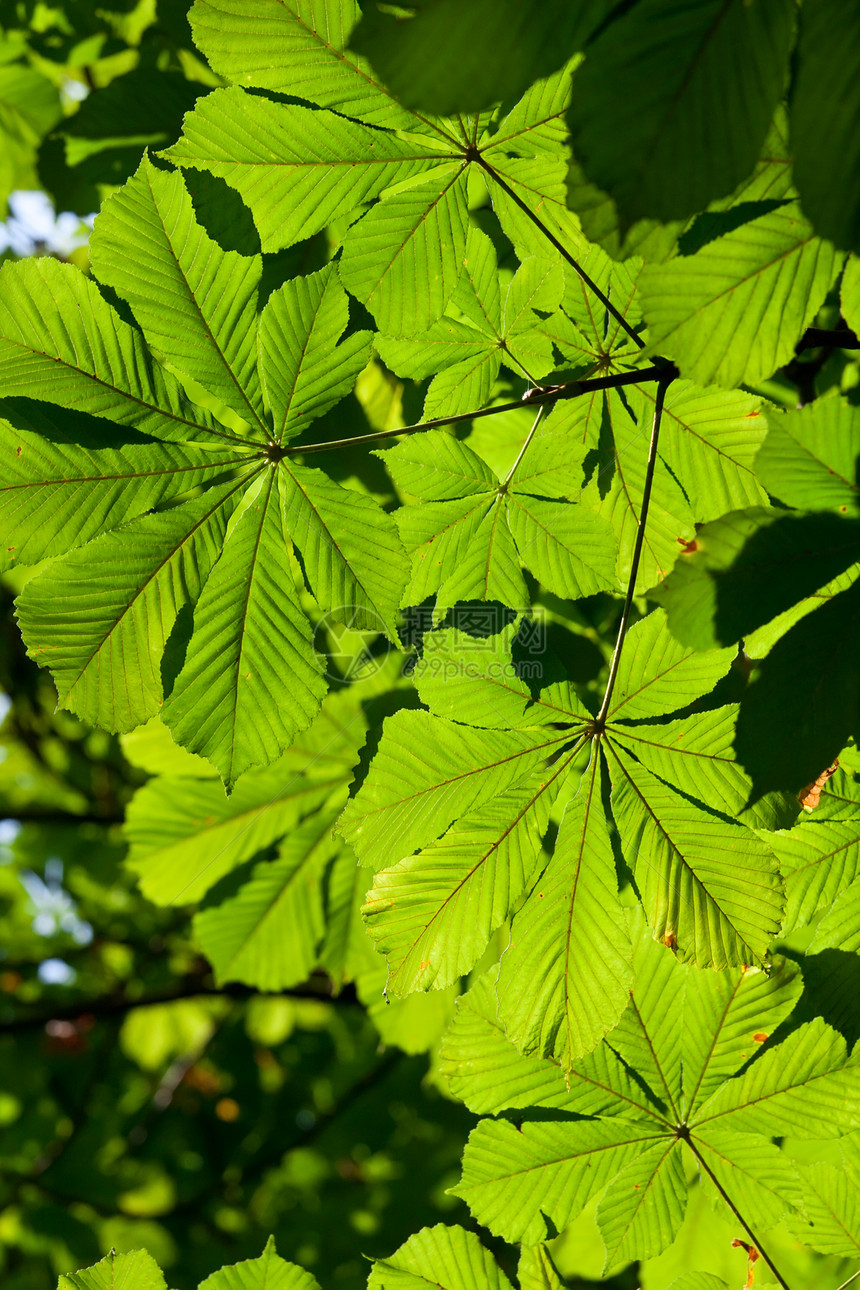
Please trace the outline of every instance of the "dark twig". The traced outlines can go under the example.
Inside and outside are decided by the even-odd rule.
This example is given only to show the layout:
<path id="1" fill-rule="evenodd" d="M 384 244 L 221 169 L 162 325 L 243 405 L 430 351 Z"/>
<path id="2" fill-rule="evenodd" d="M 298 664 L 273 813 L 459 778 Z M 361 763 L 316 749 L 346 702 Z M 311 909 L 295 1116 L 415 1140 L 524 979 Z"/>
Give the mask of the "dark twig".
<path id="1" fill-rule="evenodd" d="M 125 817 L 121 814 L 107 815 L 94 812 L 77 813 L 73 811 L 28 809 L 22 810 L 9 805 L 5 806 L 0 801 L 0 818 L 13 820 L 21 824 L 56 825 L 67 827 L 79 824 L 93 824 L 109 826 L 123 823 Z"/>
<path id="2" fill-rule="evenodd" d="M 749 1237 L 761 1257 L 768 1266 L 774 1278 L 783 1290 L 790 1290 L 789 1285 L 777 1269 L 771 1257 L 767 1254 L 762 1245 L 760 1239 L 753 1231 L 709 1167 L 690 1136 L 685 1136 L 684 1140 L 691 1149 L 704 1173 L 708 1176 L 722 1198 Z"/>
<path id="3" fill-rule="evenodd" d="M 0 1023 L 0 1035 L 21 1033 L 42 1029 L 51 1022 L 76 1021 L 84 1016 L 102 1019 L 124 1014 L 138 1008 L 198 997 L 224 997 L 241 1000 L 253 998 L 262 993 L 248 986 L 237 984 L 227 984 L 220 988 L 203 984 L 199 977 L 182 979 L 172 988 L 137 997 L 111 995 L 80 1000 L 74 1003 L 51 1008 L 46 1011 Z M 358 1002 L 353 986 L 345 986 L 338 995 L 326 993 L 322 979 L 318 987 L 310 981 L 304 985 L 277 992 L 276 997 L 317 1001 L 353 1006 Z"/>
<path id="4" fill-rule="evenodd" d="M 664 373 L 658 387 L 654 411 L 641 508 L 625 602 L 602 704 L 594 724 L 595 733 L 602 733 L 605 723 L 617 677 L 629 622 L 645 534 L 656 463 L 660 427 L 666 391 L 675 376 Z"/>
<path id="5" fill-rule="evenodd" d="M 574 269 L 583 281 L 630 338 L 640 348 L 645 348 L 645 343 L 620 312 L 585 271 L 578 262 L 506 181 L 480 156 L 479 163 L 492 180 L 510 197 L 543 234 L 558 252 Z"/>
<path id="6" fill-rule="evenodd" d="M 630 385 L 675 379 L 678 374 L 676 367 L 656 366 L 544 388 L 538 387 L 531 389 L 519 400 L 474 411 L 427 421 L 410 426 L 377 432 L 366 435 L 314 444 L 296 445 L 286 449 L 285 455 L 301 455 L 334 450 L 365 443 L 385 440 L 422 431 L 470 421 L 507 412 L 524 407 L 556 402 L 560 400 L 575 398 L 587 393 Z"/>

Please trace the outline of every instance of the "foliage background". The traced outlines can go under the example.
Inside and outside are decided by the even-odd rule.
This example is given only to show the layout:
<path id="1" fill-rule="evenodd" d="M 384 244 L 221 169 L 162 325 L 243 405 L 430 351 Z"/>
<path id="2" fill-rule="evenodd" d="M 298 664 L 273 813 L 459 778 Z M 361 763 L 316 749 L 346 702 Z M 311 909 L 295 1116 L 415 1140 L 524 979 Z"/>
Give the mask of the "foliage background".
<path id="1" fill-rule="evenodd" d="M 10 1290 L 39 1290 L 114 1249 L 149 1248 L 177 1290 L 189 1290 L 221 1264 L 257 1256 L 271 1233 L 282 1255 L 309 1268 L 324 1286 L 364 1284 L 367 1256 L 384 1258 L 422 1226 L 442 1221 L 478 1231 L 509 1276 L 516 1275 L 518 1250 L 478 1226 L 464 1201 L 452 1195 L 465 1138 L 479 1118 L 455 1098 L 440 1068 L 439 1039 L 453 1014 L 455 988 L 384 1001 L 385 967 L 364 941 L 346 968 L 334 952 L 273 997 L 224 973 L 218 982 L 201 950 L 207 925 L 173 902 L 154 904 L 141 893 L 121 828 L 127 806 L 153 775 L 202 774 L 158 732 L 111 736 L 58 709 L 51 678 L 27 657 L 11 612 L 30 570 L 6 572 L 2 686 L 11 701 L 3 725 L 2 971 L 0 975 L 1 1273 Z M 4 5 L 0 53 L 1 186 L 4 193 L 42 187 L 61 209 L 85 217 L 137 172 L 145 147 L 153 154 L 179 140 L 186 111 L 231 74 L 212 51 L 213 72 L 193 40 L 183 4 L 142 2 L 115 10 L 87 6 Z M 615 172 L 605 138 L 623 135 L 632 117 L 605 67 L 603 136 L 589 149 L 589 122 L 570 121 L 582 158 L 601 157 L 587 179 L 573 166 L 568 194 L 591 238 L 615 251 L 673 246 L 687 219 L 707 205 L 712 163 L 688 193 L 660 193 L 646 209 L 635 206 L 649 175 L 634 173 L 627 138 Z M 198 217 L 227 250 L 262 254 L 263 298 L 289 278 L 321 269 L 341 247 L 355 214 L 338 214 L 312 237 L 284 248 L 261 237 L 232 188 L 204 169 L 183 171 Z M 349 783 L 352 756 L 389 711 L 418 706 L 403 654 L 375 639 L 367 668 L 366 637 L 334 628 L 327 639 L 335 721 L 355 720 L 341 778 Z M 321 441 L 391 429 L 453 406 L 394 339 L 377 346 L 388 367 L 366 368 L 347 401 L 315 423 L 307 438 Z M 778 342 L 779 363 L 717 376 L 792 409 L 799 397 L 849 395 L 857 387 L 857 351 L 837 346 L 791 355 L 807 321 L 827 329 L 839 326 L 839 292 L 831 287 L 820 309 Z M 690 1205 L 679 1236 L 666 1252 L 615 1272 L 603 1284 L 659 1290 L 692 1268 L 705 1268 L 739 1286 L 747 1274 L 746 1255 L 730 1242 L 744 1233 L 721 1214 L 691 1172 Z M 538 579 L 527 588 L 546 615 L 548 639 L 586 700 L 599 704 L 620 616 L 621 598 L 600 590 L 573 604 Z M 848 944 L 837 961 L 811 963 L 796 1021 L 823 1015 L 855 1042 L 856 1012 L 838 1007 L 857 987 L 856 957 Z M 394 39 L 385 14 L 368 5 L 362 34 L 396 93 L 434 93 L 417 73 L 438 50 L 432 29 L 419 31 L 417 64 Z M 852 1245 L 824 1254 L 797 1240 L 796 1227 L 775 1226 L 767 1246 L 799 1285 L 836 1286 L 853 1272 Z M 600 1281 L 604 1253 L 592 1206 L 550 1248 L 566 1285 Z M 535 48 L 499 46 L 512 98 L 557 65 L 558 30 L 530 14 Z M 459 436 L 505 474 L 532 419 L 525 409 L 473 424 Z M 392 509 L 400 498 L 390 476 L 369 452 L 346 450 L 325 462 L 331 476 Z M 850 746 L 816 821 L 855 840 L 860 762 Z M 470 224 L 492 236 L 505 288 L 523 255 L 510 209 L 505 236 L 480 185 L 469 181 Z M 788 1141 L 777 1135 L 793 1159 L 817 1172 L 839 1170 L 849 1181 L 844 1213 L 857 1206 L 851 1149 L 828 1141 Z M 248 850 L 208 895 L 203 913 L 231 900 L 257 864 L 272 862 L 283 829 Z M 484 50 L 479 68 L 465 60 L 453 100 L 467 87 L 490 103 L 500 77 Z M 856 249 L 856 216 L 814 212 L 813 198 L 807 212 L 841 250 Z M 481 399 L 518 400 L 525 385 L 516 367 L 494 371 Z M 596 5 L 565 36 L 570 51 L 597 28 L 613 7 Z M 727 222 L 713 226 L 724 236 L 744 202 L 780 200 L 787 188 L 735 193 Z M 802 959 L 823 910 L 776 946 Z M 724 667 L 721 701 L 740 698 L 744 678 Z M 497 960 L 507 938 L 501 927 L 470 979 Z M 814 135 L 823 166 L 833 133 L 819 118 Z M 594 197 L 596 183 L 617 188 L 615 214 Z M 560 377 L 584 374 L 573 341 Z M 556 195 L 557 236 L 575 225 Z M 634 361 L 616 337 L 615 370 Z M 363 665 L 369 676 L 355 684 L 339 683 Z M 76 249 L 69 258 L 86 270 L 86 253 Z M 302 603 L 323 637 L 310 597 Z M 530 340 L 538 363 L 546 344 Z M 128 306 L 107 289 L 123 317 Z M 471 35 L 459 32 L 463 58 Z"/>

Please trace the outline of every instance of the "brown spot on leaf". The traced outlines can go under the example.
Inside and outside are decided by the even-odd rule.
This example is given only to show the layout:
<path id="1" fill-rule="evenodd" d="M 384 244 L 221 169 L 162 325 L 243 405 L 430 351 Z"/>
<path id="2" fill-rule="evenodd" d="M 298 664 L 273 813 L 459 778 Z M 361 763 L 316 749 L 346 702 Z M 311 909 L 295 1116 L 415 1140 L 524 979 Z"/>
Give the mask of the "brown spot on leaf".
<path id="1" fill-rule="evenodd" d="M 756 1032 L 753 1036 L 754 1041 L 758 1043 L 763 1043 L 767 1040 L 769 1036 L 766 1032 Z"/>

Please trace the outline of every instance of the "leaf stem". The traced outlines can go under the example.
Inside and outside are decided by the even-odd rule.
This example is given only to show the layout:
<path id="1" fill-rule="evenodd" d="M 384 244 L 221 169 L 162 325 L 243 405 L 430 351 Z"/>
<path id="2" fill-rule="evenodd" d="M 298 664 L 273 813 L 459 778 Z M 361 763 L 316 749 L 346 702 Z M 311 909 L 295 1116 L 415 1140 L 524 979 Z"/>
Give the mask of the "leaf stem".
<path id="1" fill-rule="evenodd" d="M 604 696 L 595 724 L 597 732 L 602 732 L 610 705 L 617 677 L 629 623 L 637 576 L 643 547 L 656 464 L 659 435 L 666 390 L 675 376 L 665 374 L 658 385 L 646 469 L 641 508 L 625 602 Z"/>
<path id="2" fill-rule="evenodd" d="M 853 1274 L 836 1289 L 838 1290 L 844 1290 L 860 1276 L 860 1270 L 859 1270 Z"/>
<path id="3" fill-rule="evenodd" d="M 759 1238 L 744 1218 L 707 1164 L 690 1136 L 684 1138 L 697 1160 L 701 1168 L 711 1181 L 734 1216 L 749 1236 L 753 1245 L 769 1267 L 774 1277 L 783 1290 L 790 1290 L 790 1286 L 777 1269 L 772 1259 L 765 1251 Z"/>
<path id="4" fill-rule="evenodd" d="M 520 400 L 423 422 L 410 426 L 314 444 L 295 445 L 285 449 L 285 456 L 302 455 L 339 449 L 364 443 L 377 442 L 420 431 L 442 427 L 498 414 L 533 405 L 550 403 L 605 389 L 656 381 L 668 382 L 679 375 L 675 367 L 656 366 L 544 388 L 540 387 L 530 390 Z"/>
<path id="5" fill-rule="evenodd" d="M 558 252 L 574 269 L 585 284 L 601 302 L 605 308 L 639 348 L 645 348 L 645 343 L 604 293 L 576 260 L 507 182 L 503 179 L 483 157 L 478 157 L 479 163 L 485 171 L 506 193 L 538 228 Z"/>
<path id="6" fill-rule="evenodd" d="M 536 432 L 544 412 L 544 408 L 542 406 L 538 408 L 536 416 L 529 432 L 507 476 L 503 482 L 502 488 L 507 487 L 514 475 L 522 459 Z"/>

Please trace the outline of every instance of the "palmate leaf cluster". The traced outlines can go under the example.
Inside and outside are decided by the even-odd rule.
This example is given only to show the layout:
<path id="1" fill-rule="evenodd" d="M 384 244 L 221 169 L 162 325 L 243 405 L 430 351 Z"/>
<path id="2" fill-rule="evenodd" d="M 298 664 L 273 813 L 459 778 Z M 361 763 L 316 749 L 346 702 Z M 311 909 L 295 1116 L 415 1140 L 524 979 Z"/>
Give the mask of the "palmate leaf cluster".
<path id="1" fill-rule="evenodd" d="M 195 1192 L 184 1172 L 198 1148 L 166 1146 L 171 1168 L 132 1158 L 152 1128 L 111 1119 L 113 1137 L 90 1149 L 81 1110 L 101 1078 L 97 1064 L 58 1140 L 9 1149 L 17 1203 L 69 1190 L 76 1160 L 97 1159 L 102 1198 L 128 1132 L 126 1212 L 183 1224 L 183 1206 L 209 1205 L 212 1230 L 243 1232 L 245 1260 L 213 1273 L 204 1287 L 314 1286 L 319 1247 L 288 1264 L 256 1237 L 313 1190 L 318 1162 L 296 1138 L 264 1147 L 288 1073 L 291 1028 L 320 1029 L 356 1079 L 345 1092 L 327 1072 L 294 1122 L 325 1125 L 389 1069 L 357 1022 L 335 1018 L 359 1001 L 389 1049 L 432 1054 L 434 1081 L 479 1119 L 447 1191 L 453 1222 L 409 1228 L 443 1215 L 441 1202 L 412 1207 L 375 1250 L 369 1286 L 560 1287 L 583 1268 L 561 1233 L 590 1223 L 602 1273 L 661 1287 L 705 1197 L 785 1287 L 802 1258 L 835 1285 L 856 1245 L 860 1081 L 856 1056 L 860 731 L 857 343 L 860 291 L 856 149 L 855 17 L 827 0 L 775 3 L 525 5 L 437 0 L 393 7 L 342 0 L 194 0 L 189 35 L 164 12 L 112 24 L 127 51 L 105 66 L 92 32 L 92 97 L 41 145 L 45 173 L 64 147 L 56 190 L 99 196 L 87 272 L 45 256 L 0 268 L 0 549 L 25 648 L 55 683 L 64 729 L 121 735 L 126 771 L 111 800 L 38 782 L 50 805 L 101 830 L 122 815 L 125 880 L 173 948 L 180 987 L 117 997 L 124 1057 L 158 1078 L 151 1104 L 168 1107 L 177 1087 L 220 1094 L 213 1115 L 232 1125 L 250 1061 L 259 1067 L 261 1128 L 223 1148 L 219 1190 Z M 168 1285 L 155 1260 L 123 1236 L 121 1252 L 60 1279 L 61 1286 Z M 11 31 L 10 64 L 48 82 L 83 54 L 43 38 Z M 206 1060 L 232 999 L 248 999 L 253 1058 Z M 341 1154 L 335 1171 L 373 1196 L 350 1223 L 372 1236 L 386 1167 Z M 17 714 L 14 736 L 50 780 L 58 754 Z M 726 1285 L 710 1262 L 687 1258 L 679 1288 Z M 268 1013 L 263 995 L 308 997 L 320 1013 Z M 145 128 L 110 126 L 140 86 Z M 142 1103 L 126 1067 L 114 1118 Z M 7 113 L 31 150 L 56 121 L 47 110 L 29 133 Z"/>

